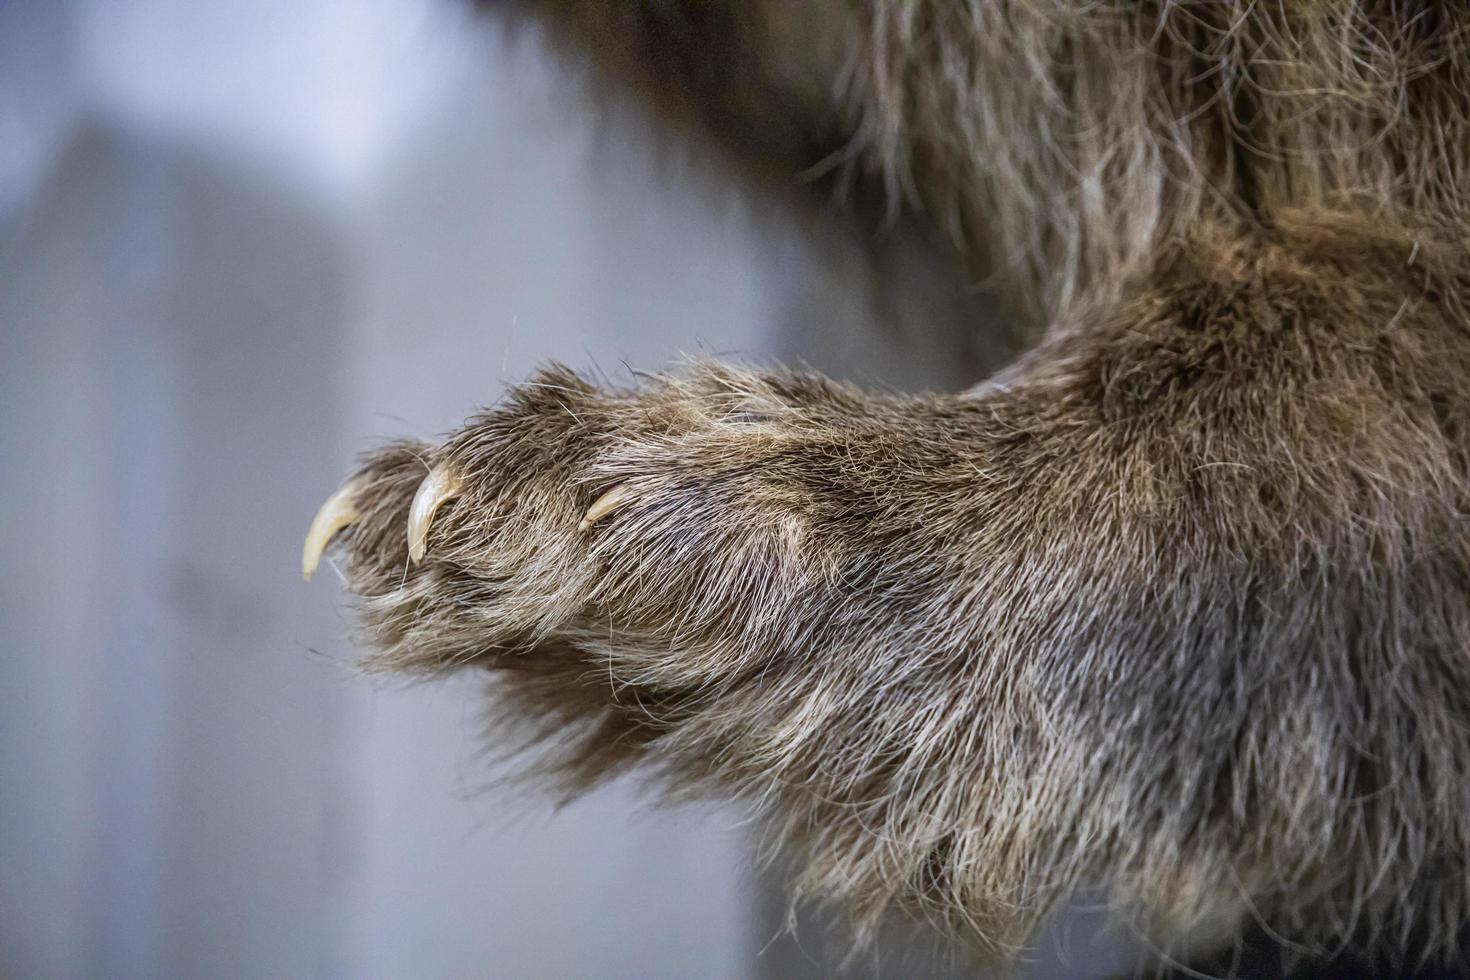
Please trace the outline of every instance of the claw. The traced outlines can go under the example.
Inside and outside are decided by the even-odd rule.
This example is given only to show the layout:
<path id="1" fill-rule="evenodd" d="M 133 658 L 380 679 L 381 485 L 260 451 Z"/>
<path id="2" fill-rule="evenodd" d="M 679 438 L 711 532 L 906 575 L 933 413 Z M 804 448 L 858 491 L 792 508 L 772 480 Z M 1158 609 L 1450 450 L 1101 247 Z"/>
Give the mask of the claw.
<path id="1" fill-rule="evenodd" d="M 590 507 L 580 522 L 578 528 L 579 532 L 586 532 L 598 521 L 625 503 L 632 497 L 626 486 L 618 486 L 600 496 Z"/>
<path id="2" fill-rule="evenodd" d="M 407 528 L 410 561 L 416 563 L 423 558 L 426 550 L 426 540 L 435 512 L 443 503 L 459 494 L 462 480 L 443 462 L 433 467 L 420 484 L 411 503 L 408 519 Z"/>
<path id="3" fill-rule="evenodd" d="M 355 503 L 354 496 L 357 486 L 355 481 L 350 481 L 330 496 L 319 509 L 309 527 L 303 547 L 302 558 L 302 573 L 304 581 L 309 581 L 317 568 L 323 553 L 332 539 L 338 532 L 356 522 L 360 516 Z"/>

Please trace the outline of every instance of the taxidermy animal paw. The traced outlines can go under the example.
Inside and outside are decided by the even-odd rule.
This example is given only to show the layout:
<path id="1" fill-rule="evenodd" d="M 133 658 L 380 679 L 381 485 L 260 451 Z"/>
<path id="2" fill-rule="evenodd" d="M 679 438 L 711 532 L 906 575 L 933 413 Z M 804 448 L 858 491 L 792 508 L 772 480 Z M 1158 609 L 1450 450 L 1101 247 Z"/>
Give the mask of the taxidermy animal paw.
<path id="1" fill-rule="evenodd" d="M 571 646 L 597 658 L 635 650 L 726 658 L 747 668 L 774 646 L 789 645 L 793 625 L 784 614 L 823 589 L 860 535 L 847 532 L 873 523 L 882 495 L 883 457 L 903 430 L 882 420 L 904 400 L 869 399 L 832 382 L 795 375 L 757 374 L 722 366 L 696 365 L 677 377 L 657 376 L 635 390 L 606 390 L 561 367 L 545 370 L 437 446 L 405 441 L 378 450 L 323 506 L 307 533 L 301 569 L 309 579 L 329 547 L 341 550 L 348 586 L 360 599 L 367 640 L 381 666 L 433 670 L 473 663 L 498 667 L 529 667 L 526 657 L 542 648 Z"/>

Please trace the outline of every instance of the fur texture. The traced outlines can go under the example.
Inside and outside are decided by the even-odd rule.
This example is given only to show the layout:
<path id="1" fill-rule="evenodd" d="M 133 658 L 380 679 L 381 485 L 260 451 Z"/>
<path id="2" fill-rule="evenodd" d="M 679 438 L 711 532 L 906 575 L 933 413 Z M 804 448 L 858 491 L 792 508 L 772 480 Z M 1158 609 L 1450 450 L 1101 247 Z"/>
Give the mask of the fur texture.
<path id="1" fill-rule="evenodd" d="M 1470 14 L 1457 5 L 1402 0 L 1182 3 L 896 0 L 819 7 L 840 43 L 794 69 L 792 45 L 770 42 L 775 5 L 728 8 L 669 0 L 616 11 L 556 5 L 552 21 L 597 25 L 598 50 L 619 52 L 619 71 L 676 86 L 716 127 L 789 109 L 788 130 L 845 134 L 841 158 L 938 222 L 1041 328 L 1036 346 L 1000 376 L 961 396 L 876 396 L 815 377 L 700 363 L 614 391 L 551 367 L 440 445 L 395 445 L 371 456 L 357 479 L 358 522 L 340 537 L 376 665 L 414 671 L 492 668 L 508 744 L 539 744 L 546 773 L 573 791 L 642 764 L 673 790 L 748 798 L 803 860 L 800 892 L 845 903 L 863 929 L 892 907 L 927 918 L 1005 963 L 1071 893 L 1094 889 L 1165 948 L 1225 941 L 1254 924 L 1298 955 L 1349 950 L 1407 964 L 1450 958 L 1470 917 L 1470 464 L 1470 285 L 1465 200 L 1470 191 Z M 711 9 L 727 11 L 721 43 L 762 79 L 729 103 L 715 67 L 689 84 L 691 54 L 640 55 L 673 22 L 694 47 Z M 423 561 L 409 563 L 404 528 L 414 490 L 435 463 L 458 474 L 463 488 L 432 520 Z M 597 496 L 618 487 L 629 500 L 586 531 L 578 523 Z"/>

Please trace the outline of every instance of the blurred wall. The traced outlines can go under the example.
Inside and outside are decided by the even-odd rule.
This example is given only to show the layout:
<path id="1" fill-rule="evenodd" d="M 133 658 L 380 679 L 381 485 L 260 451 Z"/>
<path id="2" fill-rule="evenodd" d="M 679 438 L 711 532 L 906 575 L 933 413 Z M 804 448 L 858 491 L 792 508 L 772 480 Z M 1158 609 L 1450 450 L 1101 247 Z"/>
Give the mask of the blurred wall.
<path id="1" fill-rule="evenodd" d="M 508 40 L 429 0 L 16 1 L 0 8 L 0 739 L 0 976 L 718 977 L 832 975 L 821 940 L 772 942 L 784 919 L 769 883 L 757 879 L 741 812 L 656 809 L 634 783 L 620 783 L 551 815 L 548 803 L 486 790 L 477 731 L 483 700 L 476 682 L 410 686 L 357 677 L 333 570 L 304 587 L 296 574 L 305 522 L 360 452 L 385 436 L 441 434 L 548 357 L 623 378 L 687 351 L 778 358 L 901 388 L 961 386 L 1000 352 L 975 343 L 976 300 L 899 242 L 872 251 L 852 245 L 839 218 L 752 197 L 701 156 L 661 152 L 669 137 L 630 109 L 593 119 L 532 36 Z"/>

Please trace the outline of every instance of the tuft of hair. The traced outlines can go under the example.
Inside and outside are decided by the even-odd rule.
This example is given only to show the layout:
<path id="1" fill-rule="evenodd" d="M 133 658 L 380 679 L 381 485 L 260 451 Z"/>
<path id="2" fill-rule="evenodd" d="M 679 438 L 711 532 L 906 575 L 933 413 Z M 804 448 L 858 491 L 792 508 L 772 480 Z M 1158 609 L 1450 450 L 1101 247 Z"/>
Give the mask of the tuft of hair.
<path id="1" fill-rule="evenodd" d="M 1454 4 L 1359 0 L 1264 4 L 1255 0 L 1055 3 L 1047 0 L 953 3 L 942 0 L 905 0 L 868 5 L 862 70 L 853 76 L 863 117 L 856 137 L 895 193 L 918 201 L 963 246 L 977 247 L 1034 321 L 1048 323 L 1076 302 L 1114 299 L 1158 267 L 1204 222 L 1227 226 L 1287 209 L 1368 212 L 1401 227 L 1465 228 L 1470 182 L 1470 9 Z"/>

